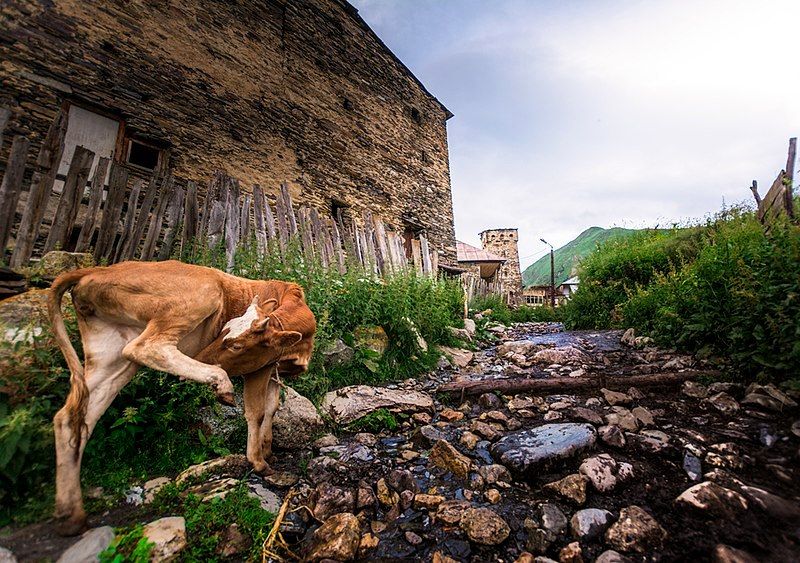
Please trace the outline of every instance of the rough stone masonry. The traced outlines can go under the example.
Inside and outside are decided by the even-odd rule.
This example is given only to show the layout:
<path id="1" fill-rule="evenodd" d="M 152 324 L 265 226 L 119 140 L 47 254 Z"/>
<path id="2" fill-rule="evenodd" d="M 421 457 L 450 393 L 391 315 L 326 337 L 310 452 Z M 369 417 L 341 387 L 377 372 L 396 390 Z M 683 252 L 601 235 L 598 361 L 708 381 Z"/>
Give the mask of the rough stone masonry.
<path id="1" fill-rule="evenodd" d="M 450 112 L 404 67 L 345 0 L 257 0 L 237 3 L 178 0 L 167 3 L 145 0 L 121 3 L 96 0 L 10 0 L 0 4 L 0 103 L 14 112 L 0 150 L 0 170 L 5 164 L 13 134 L 25 134 L 32 142 L 29 165 L 57 109 L 75 106 L 119 123 L 113 158 L 127 164 L 139 150 L 171 167 L 178 178 L 206 184 L 215 169 L 222 169 L 241 180 L 246 190 L 257 183 L 273 194 L 282 182 L 288 182 L 294 201 L 326 210 L 341 206 L 355 218 L 368 209 L 408 236 L 424 231 L 445 264 L 456 262 L 446 127 Z"/>

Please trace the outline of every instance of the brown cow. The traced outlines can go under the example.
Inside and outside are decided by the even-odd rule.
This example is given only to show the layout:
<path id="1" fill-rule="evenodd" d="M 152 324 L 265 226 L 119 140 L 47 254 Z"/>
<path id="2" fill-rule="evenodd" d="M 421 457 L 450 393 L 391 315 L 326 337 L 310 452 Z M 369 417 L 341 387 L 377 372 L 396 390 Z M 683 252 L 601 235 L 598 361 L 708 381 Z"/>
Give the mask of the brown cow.
<path id="1" fill-rule="evenodd" d="M 246 417 L 248 421 L 248 459 L 257 471 L 268 471 L 264 458 L 271 453 L 271 422 L 277 406 L 270 397 L 277 396 L 276 366 L 298 374 L 308 366 L 316 324 L 299 285 L 285 282 L 246 280 L 209 268 L 172 261 L 157 263 L 126 262 L 107 267 L 89 268 L 61 274 L 52 285 L 48 305 L 55 338 L 69 366 L 71 387 L 65 406 L 53 418 L 56 443 L 56 516 L 60 521 L 59 532 L 72 535 L 85 528 L 86 516 L 83 509 L 79 475 L 82 455 L 87 441 L 99 419 L 122 388 L 129 382 L 141 365 L 214 386 L 220 402 L 233 403 L 233 387 L 228 375 L 244 375 Z M 84 368 L 67 336 L 60 306 L 63 294 L 71 288 L 85 357 Z"/>

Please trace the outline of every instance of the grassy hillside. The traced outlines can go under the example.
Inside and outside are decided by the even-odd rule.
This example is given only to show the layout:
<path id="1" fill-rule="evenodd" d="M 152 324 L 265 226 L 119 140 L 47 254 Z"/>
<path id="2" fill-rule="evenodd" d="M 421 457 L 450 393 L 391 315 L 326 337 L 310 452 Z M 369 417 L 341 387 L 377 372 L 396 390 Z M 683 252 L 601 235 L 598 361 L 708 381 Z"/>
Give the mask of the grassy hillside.
<path id="1" fill-rule="evenodd" d="M 590 227 L 573 240 L 554 252 L 555 274 L 556 286 L 575 274 L 578 262 L 595 250 L 598 244 L 613 238 L 626 237 L 636 232 L 635 230 L 616 227 L 609 229 L 604 229 L 600 227 Z M 537 285 L 546 285 L 550 283 L 550 259 L 548 253 L 526 268 L 522 274 L 524 286 Z"/>

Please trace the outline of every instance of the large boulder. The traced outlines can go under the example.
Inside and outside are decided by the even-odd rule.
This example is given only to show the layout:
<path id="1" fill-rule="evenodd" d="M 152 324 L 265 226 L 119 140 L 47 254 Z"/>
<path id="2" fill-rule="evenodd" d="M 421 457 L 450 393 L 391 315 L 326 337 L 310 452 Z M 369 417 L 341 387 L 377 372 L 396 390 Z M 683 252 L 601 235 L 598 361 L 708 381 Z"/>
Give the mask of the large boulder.
<path id="1" fill-rule="evenodd" d="M 282 403 L 275 415 L 273 421 L 273 442 L 275 446 L 284 449 L 301 449 L 310 443 L 318 432 L 323 428 L 324 423 L 312 402 L 289 387 L 286 387 Z"/>
<path id="2" fill-rule="evenodd" d="M 50 325 L 47 310 L 47 301 L 49 290 L 35 289 L 0 301 L 0 338 L 8 342 L 25 342 L 32 343 L 36 339 L 50 334 Z"/>
<path id="3" fill-rule="evenodd" d="M 94 266 L 94 260 L 91 253 L 83 253 L 69 252 L 56 250 L 48 252 L 31 268 L 31 274 L 48 280 L 52 280 L 62 273 L 81 268 L 85 268 Z"/>
<path id="4" fill-rule="evenodd" d="M 149 523 L 143 527 L 143 537 L 153 543 L 150 560 L 155 563 L 160 562 L 165 562 L 174 560 L 187 545 L 185 521 L 183 517 L 165 517 Z"/>
<path id="5" fill-rule="evenodd" d="M 474 357 L 474 353 L 468 350 L 457 348 L 442 346 L 438 348 L 448 359 L 452 366 L 458 368 L 465 368 L 471 363 Z"/>
<path id="6" fill-rule="evenodd" d="M 328 367 L 334 367 L 350 363 L 354 357 L 354 349 L 346 345 L 341 339 L 337 339 L 327 347 L 321 351 L 324 359 L 324 364 Z"/>
<path id="7" fill-rule="evenodd" d="M 571 346 L 565 346 L 561 347 L 544 349 L 534 354 L 533 359 L 536 363 L 550 364 L 573 365 L 578 365 L 587 363 L 591 360 L 587 354 L 575 347 Z"/>
<path id="8" fill-rule="evenodd" d="M 383 327 L 379 326 L 358 326 L 354 332 L 354 344 L 355 348 L 369 350 L 379 355 L 383 355 L 389 347 L 389 339 Z"/>
<path id="9" fill-rule="evenodd" d="M 392 412 L 405 412 L 432 411 L 434 404 L 433 399 L 426 393 L 410 390 L 391 389 L 364 385 L 356 385 L 342 388 L 328 393 L 324 396 L 321 406 L 321 410 L 336 422 L 342 424 L 347 424 L 356 420 L 379 409 L 387 409 Z"/>
<path id="10" fill-rule="evenodd" d="M 324 560 L 347 561 L 354 559 L 357 553 L 360 541 L 360 525 L 357 517 L 351 513 L 339 513 L 328 518 L 323 525 L 314 532 L 310 540 L 310 544 L 304 561 L 314 562 Z"/>
<path id="11" fill-rule="evenodd" d="M 594 446 L 597 436 L 594 427 L 588 424 L 568 423 L 554 423 L 512 433 L 505 436 L 492 446 L 491 451 L 494 458 L 507 467 L 520 474 L 535 472 L 542 468 L 548 468 L 559 462 L 572 458 Z"/>

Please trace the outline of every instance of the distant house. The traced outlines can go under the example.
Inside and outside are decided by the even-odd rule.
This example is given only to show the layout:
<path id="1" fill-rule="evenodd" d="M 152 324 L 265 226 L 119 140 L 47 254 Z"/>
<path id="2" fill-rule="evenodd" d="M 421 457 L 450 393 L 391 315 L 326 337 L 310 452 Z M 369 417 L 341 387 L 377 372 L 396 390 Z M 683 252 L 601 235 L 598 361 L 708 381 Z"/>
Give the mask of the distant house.
<path id="1" fill-rule="evenodd" d="M 507 260 L 503 257 L 486 250 L 479 248 L 457 240 L 457 259 L 459 266 L 489 284 L 494 283 L 497 279 L 497 275 L 501 265 Z"/>
<path id="2" fill-rule="evenodd" d="M 550 287 L 549 285 L 535 285 L 526 287 L 523 290 L 523 301 L 525 305 L 536 306 L 545 305 L 549 303 Z"/>
<path id="3" fill-rule="evenodd" d="M 572 276 L 557 287 L 556 291 L 565 299 L 570 299 L 571 297 L 578 288 L 579 284 L 579 278 L 576 276 Z"/>

